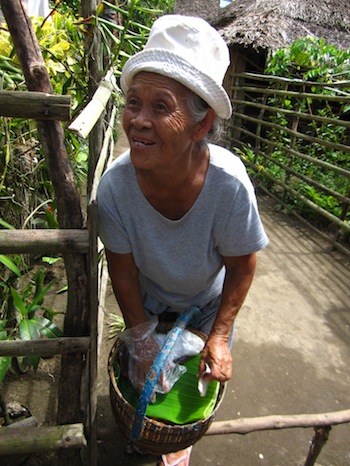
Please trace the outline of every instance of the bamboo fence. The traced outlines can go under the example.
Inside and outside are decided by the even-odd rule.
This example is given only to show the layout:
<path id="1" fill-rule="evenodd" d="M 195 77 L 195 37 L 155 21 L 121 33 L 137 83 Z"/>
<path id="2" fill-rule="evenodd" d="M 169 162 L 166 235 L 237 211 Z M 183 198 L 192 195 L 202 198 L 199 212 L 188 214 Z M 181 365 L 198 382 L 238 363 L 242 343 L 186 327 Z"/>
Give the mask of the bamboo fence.
<path id="1" fill-rule="evenodd" d="M 313 82 L 249 73 L 238 73 L 233 76 L 228 90 L 232 98 L 234 110 L 233 116 L 226 128 L 223 144 L 232 149 L 238 148 L 256 185 L 282 205 L 336 248 L 346 254 L 350 254 L 350 221 L 349 216 L 350 194 L 350 122 L 347 118 L 350 104 L 350 81 L 342 81 L 334 84 Z"/>

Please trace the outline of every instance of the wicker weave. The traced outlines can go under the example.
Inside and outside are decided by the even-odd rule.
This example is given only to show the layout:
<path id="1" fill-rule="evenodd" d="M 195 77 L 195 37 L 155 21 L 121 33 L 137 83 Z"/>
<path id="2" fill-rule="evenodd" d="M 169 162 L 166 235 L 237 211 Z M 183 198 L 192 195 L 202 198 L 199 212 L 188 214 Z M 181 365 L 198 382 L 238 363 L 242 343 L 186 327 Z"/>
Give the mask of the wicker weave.
<path id="1" fill-rule="evenodd" d="M 186 448 L 199 440 L 206 432 L 213 420 L 223 397 L 224 389 L 224 384 L 221 384 L 216 404 L 211 414 L 207 418 L 189 424 L 179 425 L 173 425 L 153 419 L 145 417 L 144 424 L 140 438 L 132 444 L 141 449 L 148 453 L 158 455 L 177 451 Z M 116 382 L 113 365 L 123 343 L 118 338 L 111 350 L 108 361 L 108 368 L 110 380 L 110 397 L 113 414 L 119 427 L 129 440 L 135 414 L 135 410 L 123 396 Z"/>

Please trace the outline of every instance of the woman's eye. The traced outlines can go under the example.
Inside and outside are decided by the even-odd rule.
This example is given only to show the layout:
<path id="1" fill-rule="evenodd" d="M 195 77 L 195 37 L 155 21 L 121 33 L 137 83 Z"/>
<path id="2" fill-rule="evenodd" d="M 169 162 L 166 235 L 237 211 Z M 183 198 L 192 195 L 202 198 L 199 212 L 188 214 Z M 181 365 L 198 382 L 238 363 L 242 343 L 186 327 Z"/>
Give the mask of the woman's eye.
<path id="1" fill-rule="evenodd" d="M 159 102 L 155 104 L 155 109 L 158 111 L 166 111 L 168 110 L 167 106 L 163 103 L 161 102 Z"/>
<path id="2" fill-rule="evenodd" d="M 128 98 L 126 102 L 126 105 L 129 106 L 136 106 L 137 104 L 138 103 L 136 98 Z"/>

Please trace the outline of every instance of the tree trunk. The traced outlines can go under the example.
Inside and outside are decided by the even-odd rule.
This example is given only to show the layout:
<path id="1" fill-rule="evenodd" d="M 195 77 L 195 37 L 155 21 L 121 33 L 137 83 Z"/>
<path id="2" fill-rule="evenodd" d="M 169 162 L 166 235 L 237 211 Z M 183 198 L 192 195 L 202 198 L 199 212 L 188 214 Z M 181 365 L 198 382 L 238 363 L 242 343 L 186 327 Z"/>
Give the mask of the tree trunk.
<path id="1" fill-rule="evenodd" d="M 63 128 L 59 122 L 38 120 L 37 125 L 40 139 L 55 193 L 60 227 L 64 229 L 81 229 L 83 225 L 83 217 L 81 209 L 80 198 L 74 179 L 74 175 L 65 146 Z M 53 93 L 51 82 L 30 20 L 20 0 L 5 1 L 0 0 L 1 5 L 25 78 L 28 90 L 49 93 Z M 64 254 L 64 258 L 67 274 L 69 290 L 67 308 L 64 327 L 65 336 L 79 336 L 88 334 L 88 324 L 89 312 L 87 266 L 84 256 L 75 254 Z M 60 380 L 58 414 L 58 422 L 62 424 L 80 422 L 82 417 L 80 410 L 80 389 L 83 364 L 83 358 L 81 354 L 72 356 L 68 355 L 62 356 L 62 376 Z"/>

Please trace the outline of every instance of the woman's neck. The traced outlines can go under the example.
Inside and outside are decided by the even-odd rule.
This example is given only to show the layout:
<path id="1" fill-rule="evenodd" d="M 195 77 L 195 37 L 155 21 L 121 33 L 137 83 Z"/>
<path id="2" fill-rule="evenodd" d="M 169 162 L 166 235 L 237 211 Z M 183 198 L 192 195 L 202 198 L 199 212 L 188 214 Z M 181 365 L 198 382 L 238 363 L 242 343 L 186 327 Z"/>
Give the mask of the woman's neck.
<path id="1" fill-rule="evenodd" d="M 172 170 L 159 172 L 157 171 L 136 170 L 137 179 L 141 190 L 145 197 L 152 206 L 164 216 L 172 220 L 177 220 L 183 217 L 190 209 L 195 202 L 201 191 L 205 182 L 207 172 L 209 164 L 209 149 L 203 145 L 201 151 L 184 167 L 175 172 Z"/>
<path id="2" fill-rule="evenodd" d="M 150 170 L 136 169 L 136 175 L 142 191 L 150 189 L 151 190 L 156 189 L 172 191 L 180 189 L 193 183 L 194 180 L 202 177 L 204 171 L 204 180 L 207 169 L 209 158 L 209 151 L 206 145 L 201 145 L 194 150 L 191 154 L 183 158 L 181 165 L 174 166 L 170 165 L 158 169 Z"/>

